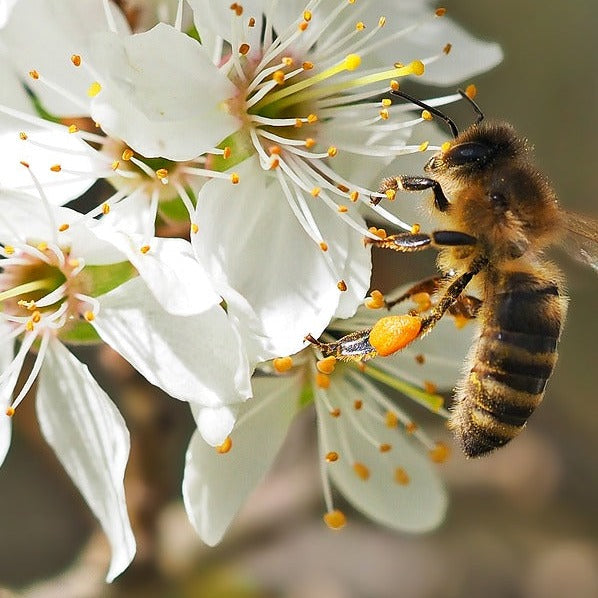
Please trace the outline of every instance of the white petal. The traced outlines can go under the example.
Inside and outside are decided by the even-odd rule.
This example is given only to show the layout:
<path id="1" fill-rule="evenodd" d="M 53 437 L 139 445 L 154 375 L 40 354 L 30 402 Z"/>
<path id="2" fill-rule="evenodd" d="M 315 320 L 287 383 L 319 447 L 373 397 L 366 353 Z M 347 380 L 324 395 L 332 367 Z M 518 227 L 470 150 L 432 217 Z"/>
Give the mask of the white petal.
<path id="1" fill-rule="evenodd" d="M 150 241 L 150 250 L 144 254 L 139 250 L 145 240 L 138 234 L 125 234 L 106 226 L 100 226 L 95 230 L 98 235 L 118 248 L 135 267 L 155 297 L 167 312 L 176 315 L 191 315 L 200 313 L 220 304 L 222 299 L 215 291 L 204 269 L 196 259 L 191 244 L 187 241 L 182 239 L 154 237 Z"/>
<path id="2" fill-rule="evenodd" d="M 123 483 L 124 474 L 130 447 L 128 430 L 122 417 L 116 407 L 92 377 L 86 366 L 82 364 L 58 341 L 52 341 L 48 349 L 41 372 L 37 396 L 37 412 L 41 429 L 46 439 L 99 521 L 111 544 L 112 558 L 106 581 L 111 581 L 129 565 L 135 553 L 135 542 L 127 514 Z"/>
<path id="3" fill-rule="evenodd" d="M 11 65 L 2 52 L 1 37 L 0 38 L 0 81 L 2 81 L 2 86 L 0 86 L 0 104 L 7 107 L 29 114 L 35 114 L 35 109 L 31 100 L 25 90 Z M 0 114 L 0 131 L 9 131 L 16 133 L 22 129 L 22 120 L 4 114 Z"/>
<path id="4" fill-rule="evenodd" d="M 336 462 L 328 464 L 330 476 L 336 486 L 354 507 L 372 519 L 384 525 L 397 530 L 418 533 L 433 529 L 443 520 L 447 506 L 447 494 L 432 463 L 422 448 L 403 432 L 387 428 L 383 421 L 376 420 L 369 415 L 365 404 L 368 398 L 359 393 L 349 383 L 333 380 L 328 393 L 331 403 L 342 411 L 339 418 L 331 417 L 324 406 L 318 403 L 321 452 L 336 451 L 340 457 Z M 352 454 L 353 460 L 366 466 L 371 474 L 368 480 L 362 480 L 353 469 L 353 463 L 347 453 L 347 444 Z M 403 486 L 394 480 L 395 468 L 402 468 L 409 477 L 409 483 Z M 376 441 L 376 445 L 369 443 L 350 420 L 354 416 L 358 422 Z M 389 452 L 381 453 L 378 445 L 383 443 L 389 443 L 393 447 Z M 352 406 L 356 398 L 364 401 L 364 407 L 357 411 Z"/>
<path id="5" fill-rule="evenodd" d="M 8 19 L 13 8 L 18 1 L 19 0 L 0 0 L 0 28 L 4 27 Z"/>
<path id="6" fill-rule="evenodd" d="M 125 140 L 133 149 L 147 157 L 158 156 L 175 160 L 189 160 L 215 146 L 240 126 L 238 120 L 228 113 L 225 102 L 236 95 L 236 88 L 215 66 L 199 43 L 187 35 L 165 24 L 159 24 L 148 32 L 125 37 L 107 34 L 95 37 L 95 52 L 101 59 L 102 91 L 93 99 L 92 116 L 109 135 Z"/>
<path id="7" fill-rule="evenodd" d="M 89 51 L 91 34 L 100 31 L 109 31 L 102 0 L 28 0 L 16 3 L 6 27 L 1 32 L 11 59 L 16 66 L 19 76 L 29 84 L 41 100 L 44 108 L 53 114 L 68 116 L 80 115 L 89 116 L 89 98 L 87 91 L 94 78 L 86 68 L 75 68 L 71 62 L 71 55 L 80 54 L 83 61 L 94 61 Z M 35 68 L 40 74 L 60 86 L 78 99 L 83 105 L 71 101 L 37 81 L 32 81 L 27 74 Z M 118 31 L 129 31 L 124 16 L 114 4 L 109 3 Z"/>
<path id="8" fill-rule="evenodd" d="M 204 542 L 213 546 L 220 541 L 240 507 L 269 469 L 286 435 L 290 423 L 296 411 L 301 387 L 301 377 L 296 375 L 271 378 L 254 378 L 254 397 L 242 406 L 242 414 L 231 434 L 232 448 L 227 454 L 221 454 L 204 442 L 197 432 L 192 438 L 187 452 L 183 486 L 183 496 L 188 515 L 194 527 Z"/>
<path id="9" fill-rule="evenodd" d="M 225 405 L 221 407 L 203 407 L 191 404 L 191 409 L 199 431 L 204 441 L 213 447 L 220 446 L 231 432 L 237 419 L 240 405 Z"/>
<path id="10" fill-rule="evenodd" d="M 217 306 L 198 315 L 185 317 L 168 314 L 154 298 L 140 278 L 135 278 L 99 298 L 100 312 L 92 323 L 102 339 L 129 361 L 147 380 L 177 399 L 186 400 L 206 407 L 218 407 L 243 401 L 251 395 L 249 367 L 239 338 L 229 321 L 223 309 Z"/>
<path id="11" fill-rule="evenodd" d="M 328 247 L 329 261 L 316 242 L 310 239 L 289 207 L 279 183 L 259 167 L 256 159 L 248 159 L 236 167 L 240 175 L 240 183 L 232 188 L 227 181 L 213 179 L 202 188 L 198 202 L 196 221 L 200 223 L 200 232 L 191 238 L 198 257 L 208 271 L 218 290 L 228 303 L 231 316 L 238 317 L 244 336 L 256 335 L 263 338 L 262 353 L 252 356 L 258 361 L 297 352 L 303 345 L 303 338 L 308 333 L 319 335 L 337 310 L 342 295 L 336 284 L 343 278 L 350 289 L 342 307 L 343 313 L 350 313 L 357 305 L 356 297 L 365 293 L 370 264 L 370 252 L 354 240 L 360 236 L 320 201 L 311 201 L 309 207 Z M 243 298 L 246 302 L 244 310 L 238 310 Z"/>
<path id="12" fill-rule="evenodd" d="M 20 367 L 15 369 L 15 373 L 8 379 L 3 382 L 0 388 L 0 466 L 3 463 L 11 443 L 11 418 L 5 415 L 6 409 L 10 405 L 20 369 Z M 14 339 L 6 340 L 7 336 L 10 332 L 10 328 L 4 321 L 0 320 L 0 373 L 3 373 L 12 361 L 14 349 Z"/>

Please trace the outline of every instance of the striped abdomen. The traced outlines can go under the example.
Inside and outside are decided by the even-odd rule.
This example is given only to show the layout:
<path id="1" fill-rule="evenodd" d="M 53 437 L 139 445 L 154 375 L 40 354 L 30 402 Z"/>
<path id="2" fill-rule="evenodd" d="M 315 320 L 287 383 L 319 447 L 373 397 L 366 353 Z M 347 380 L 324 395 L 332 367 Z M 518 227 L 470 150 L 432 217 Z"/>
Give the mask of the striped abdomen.
<path id="1" fill-rule="evenodd" d="M 547 382 L 551 375 L 557 359 L 557 346 L 566 311 L 566 298 L 555 281 L 529 272 L 508 272 L 499 274 L 493 294 L 487 298 L 479 315 L 482 327 L 480 336 L 471 358 L 471 369 L 459 386 L 450 422 L 451 427 L 461 441 L 464 451 L 469 456 L 479 456 L 505 444 L 519 433 L 534 410 L 542 400 Z"/>

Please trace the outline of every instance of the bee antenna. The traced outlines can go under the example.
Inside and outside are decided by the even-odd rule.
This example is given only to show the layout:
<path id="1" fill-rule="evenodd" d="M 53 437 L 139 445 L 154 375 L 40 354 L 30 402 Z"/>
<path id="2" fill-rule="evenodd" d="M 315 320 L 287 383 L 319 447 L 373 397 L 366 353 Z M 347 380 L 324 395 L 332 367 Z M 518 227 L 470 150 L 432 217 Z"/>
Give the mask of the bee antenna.
<path id="1" fill-rule="evenodd" d="M 399 90 L 391 90 L 391 94 L 401 97 L 415 104 L 428 111 L 432 114 L 442 119 L 450 127 L 453 137 L 456 138 L 459 134 L 458 129 L 453 120 L 448 117 L 448 116 L 437 109 Z M 476 105 L 477 110 L 479 110 Z"/>
<path id="2" fill-rule="evenodd" d="M 459 89 L 458 92 L 460 95 L 470 103 L 477 115 L 476 124 L 479 124 L 485 118 L 484 114 L 480 108 L 474 100 L 463 90 Z"/>

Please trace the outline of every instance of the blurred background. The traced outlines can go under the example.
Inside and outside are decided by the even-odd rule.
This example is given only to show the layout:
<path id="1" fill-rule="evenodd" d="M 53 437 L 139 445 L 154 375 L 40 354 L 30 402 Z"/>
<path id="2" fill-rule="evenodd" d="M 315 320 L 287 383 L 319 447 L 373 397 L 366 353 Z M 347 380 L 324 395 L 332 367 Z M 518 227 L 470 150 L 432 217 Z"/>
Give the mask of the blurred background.
<path id="1" fill-rule="evenodd" d="M 211 550 L 202 546 L 188 522 L 179 498 L 184 452 L 193 426 L 186 408 L 142 384 L 111 352 L 95 358 L 95 371 L 111 396 L 117 396 L 132 434 L 133 450 L 127 474 L 127 494 L 140 551 L 132 566 L 112 587 L 102 584 L 108 553 L 89 511 L 37 431 L 32 400 L 25 401 L 19 409 L 13 445 L 0 475 L 0 587 L 0 597 L 17 595 L 48 597 L 90 596 L 354 598 L 458 598 L 464 596 L 543 598 L 595 598 L 598 594 L 598 432 L 596 318 L 598 283 L 594 273 L 556 252 L 555 258 L 566 271 L 572 303 L 560 349 L 560 360 L 543 405 L 536 411 L 526 432 L 506 448 L 483 460 L 467 461 L 456 452 L 441 471 L 450 488 L 451 504 L 444 527 L 424 537 L 411 537 L 389 532 L 351 513 L 349 525 L 340 533 L 331 533 L 322 523 L 323 502 L 318 474 L 313 414 L 308 410 L 299 417 L 274 470 L 253 496 L 221 546 Z M 502 44 L 505 61 L 490 73 L 477 77 L 478 101 L 486 115 L 510 121 L 534 145 L 538 164 L 551 178 L 564 207 L 598 217 L 595 137 L 597 133 L 598 53 L 594 35 L 598 24 L 595 0 L 501 0 L 449 0 L 444 4 L 452 17 L 476 35 Z M 403 257 L 378 253 L 374 286 L 384 290 L 434 271 L 433 255 Z M 470 123 L 471 115 L 466 106 L 450 108 L 458 123 Z"/>

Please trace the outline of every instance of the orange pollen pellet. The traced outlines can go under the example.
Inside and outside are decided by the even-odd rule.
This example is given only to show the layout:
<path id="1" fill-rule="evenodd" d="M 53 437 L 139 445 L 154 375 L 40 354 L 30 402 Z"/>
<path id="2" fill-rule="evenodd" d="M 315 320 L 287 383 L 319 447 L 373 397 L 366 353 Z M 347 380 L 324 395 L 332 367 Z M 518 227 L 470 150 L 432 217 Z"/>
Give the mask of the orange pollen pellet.
<path id="1" fill-rule="evenodd" d="M 379 451 L 382 453 L 390 452 L 388 451 L 392 450 L 392 445 L 387 443 L 383 443 L 379 445 Z"/>
<path id="2" fill-rule="evenodd" d="M 435 447 L 429 451 L 429 456 L 432 461 L 436 463 L 442 463 L 446 462 L 449 457 L 450 453 L 450 449 L 445 443 L 441 442 L 437 442 Z"/>
<path id="3" fill-rule="evenodd" d="M 29 75 L 32 79 L 37 80 L 39 79 L 39 72 L 36 70 L 31 70 L 30 72 L 29 70 Z"/>
<path id="4" fill-rule="evenodd" d="M 110 204 L 106 203 L 105 202 L 102 206 L 102 212 L 105 216 L 106 215 L 110 212 Z"/>
<path id="5" fill-rule="evenodd" d="M 271 170 L 278 168 L 280 164 L 280 160 L 277 158 L 275 158 L 271 160 L 271 162 L 269 168 Z"/>
<path id="6" fill-rule="evenodd" d="M 397 428 L 398 424 L 398 417 L 395 412 L 387 411 L 385 417 L 385 425 L 389 428 Z"/>
<path id="7" fill-rule="evenodd" d="M 390 201 L 394 201 L 396 197 L 396 190 L 392 189 L 387 189 L 385 192 L 385 194 L 386 198 Z"/>
<path id="8" fill-rule="evenodd" d="M 423 383 L 425 391 L 431 394 L 436 394 L 438 390 L 438 388 L 436 384 L 430 381 L 426 380 Z"/>
<path id="9" fill-rule="evenodd" d="M 327 375 L 320 372 L 317 372 L 315 381 L 317 386 L 320 388 L 325 389 L 329 388 L 330 384 L 330 377 Z"/>
<path id="10" fill-rule="evenodd" d="M 342 204 L 337 207 L 337 211 L 340 213 L 344 213 L 348 212 L 348 207 Z"/>
<path id="11" fill-rule="evenodd" d="M 250 27 L 254 27 L 256 22 L 255 18 L 251 16 L 248 22 L 248 26 Z"/>
<path id="12" fill-rule="evenodd" d="M 428 110 L 424 109 L 421 114 L 421 118 L 424 120 L 429 121 L 433 120 L 433 116 L 431 112 Z"/>
<path id="13" fill-rule="evenodd" d="M 346 525 L 346 518 L 343 512 L 339 510 L 335 510 L 327 512 L 323 515 L 323 519 L 326 524 L 330 529 L 334 530 L 338 530 L 342 528 Z"/>
<path id="14" fill-rule="evenodd" d="M 457 315 L 455 316 L 454 317 L 454 321 L 455 327 L 459 330 L 466 326 L 466 325 L 469 321 L 470 320 L 466 317 L 462 315 Z"/>
<path id="15" fill-rule="evenodd" d="M 429 146 L 429 141 L 425 141 L 421 143 L 418 148 L 419 151 L 422 152 L 427 150 Z"/>
<path id="16" fill-rule="evenodd" d="M 475 85 L 471 84 L 466 87 L 465 92 L 465 93 L 470 99 L 474 99 L 476 97 L 477 93 L 477 89 Z"/>
<path id="17" fill-rule="evenodd" d="M 60 225 L 58 229 L 60 231 L 58 232 L 63 232 L 69 229 L 69 225 L 68 223 L 64 223 Z"/>
<path id="18" fill-rule="evenodd" d="M 337 147 L 333 146 L 330 146 L 327 151 L 328 156 L 330 157 L 334 157 L 337 155 L 338 151 Z"/>
<path id="19" fill-rule="evenodd" d="M 281 70 L 277 70 L 272 74 L 272 78 L 277 84 L 281 85 L 283 84 L 285 79 L 285 75 L 283 71 Z"/>
<path id="20" fill-rule="evenodd" d="M 304 20 L 309 22 L 312 18 L 312 14 L 311 11 L 305 10 L 303 13 L 303 18 Z"/>
<path id="21" fill-rule="evenodd" d="M 79 130 L 77 126 L 78 125 L 72 124 L 68 126 L 68 133 L 72 134 L 78 132 Z"/>
<path id="22" fill-rule="evenodd" d="M 328 244 L 324 242 L 320 242 L 319 245 L 321 250 L 325 252 L 328 251 Z"/>
<path id="23" fill-rule="evenodd" d="M 359 197 L 359 193 L 356 191 L 352 191 L 349 195 L 350 199 L 352 202 L 356 202 L 357 201 Z"/>
<path id="24" fill-rule="evenodd" d="M 50 167 L 50 170 L 53 172 L 60 172 L 61 170 L 61 165 L 59 164 L 55 164 Z"/>
<path id="25" fill-rule="evenodd" d="M 387 120 L 389 117 L 389 111 L 385 108 L 384 108 L 379 111 L 379 115 L 383 120 Z"/>
<path id="26" fill-rule="evenodd" d="M 313 197 L 316 197 L 320 195 L 321 189 L 320 187 L 315 187 L 313 188 L 312 188 L 311 192 L 310 192 Z"/>
<path id="27" fill-rule="evenodd" d="M 317 115 L 312 113 L 307 116 L 307 122 L 310 124 L 312 124 L 318 121 L 318 119 Z"/>
<path id="28" fill-rule="evenodd" d="M 72 63 L 75 67 L 79 67 L 81 64 L 81 56 L 77 54 L 72 54 L 74 55 L 71 55 L 70 59 Z"/>
<path id="29" fill-rule="evenodd" d="M 226 146 L 223 150 L 223 155 L 222 153 L 223 159 L 227 159 L 230 158 L 232 151 L 230 146 Z"/>
<path id="30" fill-rule="evenodd" d="M 5 412 L 8 417 L 12 417 L 14 415 L 15 411 L 14 407 L 10 406 L 6 409 L 6 412 Z"/>
<path id="31" fill-rule="evenodd" d="M 133 157 L 134 153 L 130 148 L 128 148 L 122 151 L 121 158 L 122 160 L 127 161 L 131 159 Z"/>
<path id="32" fill-rule="evenodd" d="M 418 428 L 417 424 L 414 422 L 408 422 L 405 427 L 406 432 L 409 434 L 413 434 Z"/>
<path id="33" fill-rule="evenodd" d="M 362 463 L 356 461 L 353 465 L 353 469 L 356 474 L 361 480 L 366 481 L 370 478 L 370 471 L 368 467 Z"/>
<path id="34" fill-rule="evenodd" d="M 190 227 L 192 234 L 197 234 L 199 230 L 199 225 L 198 227 L 197 223 L 191 223 L 191 227 Z"/>
<path id="35" fill-rule="evenodd" d="M 238 173 L 232 173 L 230 176 L 230 180 L 232 184 L 238 184 L 240 180 L 240 177 Z"/>
<path id="36" fill-rule="evenodd" d="M 93 321 L 95 318 L 95 314 L 91 311 L 86 311 L 84 314 L 84 318 L 89 322 Z"/>
<path id="37" fill-rule="evenodd" d="M 304 61 L 302 64 L 303 71 L 304 70 L 310 70 L 314 68 L 314 66 L 313 62 L 308 61 Z"/>
<path id="38" fill-rule="evenodd" d="M 410 481 L 410 477 L 404 469 L 400 467 L 396 467 L 394 474 L 394 481 L 400 485 L 408 485 Z"/>
<path id="39" fill-rule="evenodd" d="M 298 29 L 301 31 L 305 31 L 308 27 L 308 23 L 307 21 L 303 21 L 299 24 Z"/>
<path id="40" fill-rule="evenodd" d="M 390 85 L 390 89 L 393 91 L 398 91 L 399 89 L 399 82 L 395 80 L 391 80 Z"/>
<path id="41" fill-rule="evenodd" d="M 239 54 L 244 55 L 246 55 L 249 51 L 250 49 L 250 45 L 246 43 L 242 43 L 239 48 L 238 50 Z"/>
<path id="42" fill-rule="evenodd" d="M 336 418 L 340 417 L 341 413 L 341 412 L 340 408 L 334 408 L 329 412 L 332 417 Z"/>
<path id="43" fill-rule="evenodd" d="M 312 148 L 315 144 L 316 142 L 314 138 L 308 137 L 305 141 L 305 147 L 309 148 L 308 149 Z"/>
<path id="44" fill-rule="evenodd" d="M 339 291 L 344 292 L 347 290 L 347 285 L 345 281 L 344 280 L 340 280 L 337 284 L 337 289 L 338 287 Z"/>
<path id="45" fill-rule="evenodd" d="M 232 446 L 232 440 L 230 436 L 227 436 L 223 443 L 214 448 L 216 448 L 216 452 L 220 454 L 225 454 L 229 452 L 231 450 Z"/>
<path id="46" fill-rule="evenodd" d="M 435 10 L 435 14 L 437 17 L 441 17 L 445 15 L 446 13 L 446 8 L 438 8 Z"/>
<path id="47" fill-rule="evenodd" d="M 316 365 L 318 371 L 324 374 L 330 374 L 334 371 L 336 363 L 336 358 L 333 356 L 329 356 L 325 358 L 318 361 Z"/>
<path id="48" fill-rule="evenodd" d="M 425 358 L 423 354 L 418 354 L 415 356 L 415 360 L 419 365 L 423 365 L 425 362 Z"/>
<path id="49" fill-rule="evenodd" d="M 339 456 L 337 452 L 331 451 L 326 454 L 325 459 L 326 461 L 330 463 L 338 461 L 339 457 Z"/>
<path id="50" fill-rule="evenodd" d="M 28 138 L 27 134 L 24 132 L 20 132 L 19 134 L 19 138 L 22 140 L 27 140 Z"/>
<path id="51" fill-rule="evenodd" d="M 280 357 L 273 360 L 273 367 L 277 373 L 284 373 L 288 371 L 292 368 L 293 364 L 293 360 L 289 355 L 284 357 Z"/>
<path id="52" fill-rule="evenodd" d="M 140 252 L 143 254 L 147 254 L 149 252 L 150 248 L 150 246 L 148 245 L 144 245 L 140 248 Z"/>
<path id="53" fill-rule="evenodd" d="M 447 55 L 451 52 L 452 47 L 452 43 L 448 43 L 444 46 L 443 51 L 443 52 L 446 56 Z"/>
<path id="54" fill-rule="evenodd" d="M 363 401 L 358 399 L 354 401 L 353 406 L 355 410 L 360 410 L 363 406 Z"/>
<path id="55" fill-rule="evenodd" d="M 411 232 L 413 234 L 418 234 L 421 230 L 421 225 L 417 223 L 415 223 L 412 225 Z"/>
<path id="56" fill-rule="evenodd" d="M 156 177 L 160 180 L 166 179 L 167 178 L 169 174 L 168 170 L 164 168 L 159 168 L 161 169 L 156 170 Z"/>
<path id="57" fill-rule="evenodd" d="M 365 25 L 364 23 L 360 21 L 361 22 L 357 22 L 355 28 L 357 31 L 361 31 L 365 29 Z"/>

